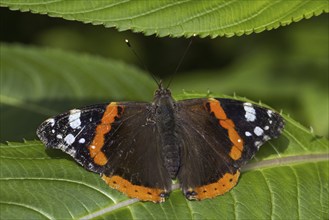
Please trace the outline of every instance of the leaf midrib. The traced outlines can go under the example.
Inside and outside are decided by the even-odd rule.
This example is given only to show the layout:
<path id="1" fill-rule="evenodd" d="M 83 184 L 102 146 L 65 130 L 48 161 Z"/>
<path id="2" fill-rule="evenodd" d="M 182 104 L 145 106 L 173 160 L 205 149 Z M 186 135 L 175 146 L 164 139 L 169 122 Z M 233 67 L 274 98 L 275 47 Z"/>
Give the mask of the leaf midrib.
<path id="1" fill-rule="evenodd" d="M 258 162 L 252 163 L 246 165 L 242 168 L 242 172 L 245 172 L 258 169 L 263 169 L 272 167 L 283 166 L 301 163 L 316 162 L 329 160 L 329 153 L 322 153 L 320 154 L 310 154 L 304 155 L 290 156 L 286 156 L 279 158 L 274 158 Z"/>

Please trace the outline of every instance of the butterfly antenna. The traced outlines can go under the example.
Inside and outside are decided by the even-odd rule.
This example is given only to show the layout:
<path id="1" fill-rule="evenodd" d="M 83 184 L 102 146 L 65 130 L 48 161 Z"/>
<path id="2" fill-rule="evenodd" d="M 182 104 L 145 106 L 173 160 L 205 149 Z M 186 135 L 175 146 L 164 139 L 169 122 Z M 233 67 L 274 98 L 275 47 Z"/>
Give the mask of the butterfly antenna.
<path id="1" fill-rule="evenodd" d="M 138 60 L 139 62 L 144 68 L 152 77 L 154 81 L 155 81 L 158 86 L 159 88 L 160 86 L 160 82 L 157 81 L 159 80 L 157 80 L 155 75 L 151 72 L 149 70 L 147 66 L 133 48 L 128 40 L 129 39 L 125 39 L 125 41 L 127 45 L 131 50 L 135 56 Z"/>
<path id="2" fill-rule="evenodd" d="M 188 51 L 192 43 L 193 39 L 192 37 L 188 45 L 185 50 L 183 55 L 180 60 L 175 70 L 173 75 L 172 75 L 166 88 L 170 88 L 169 87 L 173 79 L 174 75 L 176 75 L 176 74 L 178 71 Z M 193 37 L 195 36 L 194 34 Z"/>

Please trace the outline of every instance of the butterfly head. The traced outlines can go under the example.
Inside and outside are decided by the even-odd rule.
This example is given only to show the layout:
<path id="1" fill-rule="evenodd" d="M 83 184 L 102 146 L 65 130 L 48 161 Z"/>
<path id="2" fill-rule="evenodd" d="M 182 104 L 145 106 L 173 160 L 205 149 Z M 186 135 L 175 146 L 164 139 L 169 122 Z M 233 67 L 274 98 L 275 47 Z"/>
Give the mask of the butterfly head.
<path id="1" fill-rule="evenodd" d="M 156 112 L 170 112 L 174 109 L 175 103 L 174 99 L 172 98 L 170 89 L 163 87 L 162 82 L 161 80 L 159 84 L 159 88 L 155 91 L 153 102 L 153 103 L 156 107 Z"/>
<path id="2" fill-rule="evenodd" d="M 170 97 L 171 99 L 171 92 L 169 88 L 165 88 L 163 85 L 162 81 L 160 79 L 160 82 L 158 84 L 158 88 L 155 92 L 154 96 L 154 100 L 156 100 L 162 98 L 166 98 Z"/>

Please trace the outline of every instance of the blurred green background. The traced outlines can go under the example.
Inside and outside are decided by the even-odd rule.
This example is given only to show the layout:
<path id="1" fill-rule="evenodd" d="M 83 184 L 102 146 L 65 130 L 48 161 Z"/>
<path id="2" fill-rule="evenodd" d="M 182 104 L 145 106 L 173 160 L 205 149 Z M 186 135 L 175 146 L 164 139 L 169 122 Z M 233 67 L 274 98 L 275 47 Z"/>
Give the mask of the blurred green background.
<path id="1" fill-rule="evenodd" d="M 179 70 L 174 76 L 171 86 L 174 95 L 180 94 L 183 90 L 205 93 L 210 89 L 211 93 L 243 96 L 255 101 L 262 101 L 279 111 L 281 110 L 307 127 L 312 127 L 317 135 L 328 137 L 328 71 L 329 48 L 328 44 L 329 28 L 328 14 L 319 16 L 270 31 L 238 37 L 213 39 L 207 38 L 201 39 L 196 37 Z M 167 80 L 172 75 L 188 44 L 190 39 L 162 38 L 158 38 L 128 31 L 120 32 L 112 28 L 108 28 L 41 15 L 11 11 L 6 8 L 0 8 L 1 22 L 0 41 L 8 43 L 18 43 L 43 47 L 58 48 L 115 59 L 143 68 L 124 42 L 127 37 L 150 71 Z M 1 131 L 1 139 L 14 141 L 12 137 Z M 19 141 L 23 138 L 33 138 L 33 136 L 18 137 L 14 140 Z M 2 124 L 0 130 L 5 129 L 6 125 Z"/>

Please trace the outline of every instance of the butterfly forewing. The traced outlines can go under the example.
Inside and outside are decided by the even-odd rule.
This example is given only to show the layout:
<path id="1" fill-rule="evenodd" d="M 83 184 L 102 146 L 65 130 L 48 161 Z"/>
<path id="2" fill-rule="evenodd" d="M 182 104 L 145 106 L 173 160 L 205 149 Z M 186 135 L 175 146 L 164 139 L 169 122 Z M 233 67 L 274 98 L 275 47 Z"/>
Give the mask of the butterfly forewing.
<path id="1" fill-rule="evenodd" d="M 37 134 L 41 141 L 45 144 L 47 148 L 60 149 L 72 156 L 75 160 L 86 168 L 91 171 L 101 173 L 104 167 L 99 166 L 89 159 L 90 152 L 88 148 L 94 137 L 96 132 L 96 128 L 100 123 L 108 104 L 100 104 L 86 107 L 79 109 L 74 109 L 70 111 L 48 119 L 41 124 L 37 130 Z"/>

